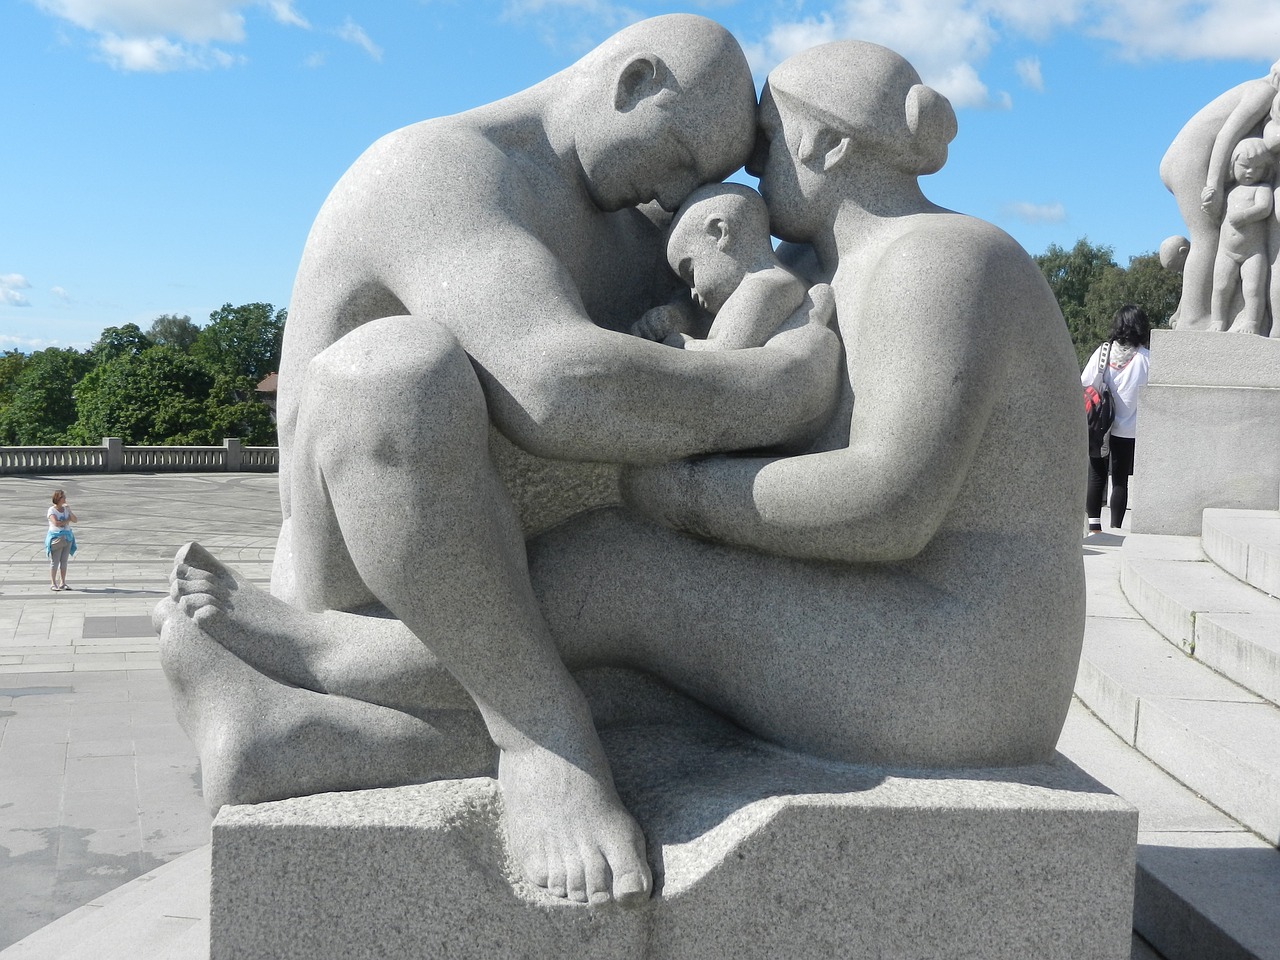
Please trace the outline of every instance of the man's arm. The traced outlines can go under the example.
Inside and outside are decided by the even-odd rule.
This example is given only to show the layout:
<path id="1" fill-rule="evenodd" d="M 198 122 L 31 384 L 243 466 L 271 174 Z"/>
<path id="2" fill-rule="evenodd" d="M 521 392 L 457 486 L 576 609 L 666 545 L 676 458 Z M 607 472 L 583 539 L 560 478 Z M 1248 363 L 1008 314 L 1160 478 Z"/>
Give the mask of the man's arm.
<path id="1" fill-rule="evenodd" d="M 423 279 L 405 306 L 448 324 L 473 360 L 496 425 L 518 446 L 550 458 L 652 464 L 696 454 L 770 446 L 820 428 L 838 395 L 839 340 L 826 326 L 832 312 L 829 294 L 816 305 L 803 305 L 813 319 L 774 338 L 765 348 L 724 353 L 689 353 L 596 327 L 588 317 L 570 273 L 535 239 L 513 228 L 504 236 L 486 236 L 489 252 L 481 264 L 456 262 L 444 287 L 438 267 Z M 502 274 L 491 273 L 495 264 L 502 264 Z"/>

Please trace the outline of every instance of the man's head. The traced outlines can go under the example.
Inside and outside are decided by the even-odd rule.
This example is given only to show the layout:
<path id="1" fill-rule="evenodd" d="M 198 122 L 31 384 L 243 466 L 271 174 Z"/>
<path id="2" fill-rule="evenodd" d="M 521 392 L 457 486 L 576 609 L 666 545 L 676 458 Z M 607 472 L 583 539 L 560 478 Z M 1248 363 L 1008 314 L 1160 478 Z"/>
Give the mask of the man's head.
<path id="1" fill-rule="evenodd" d="M 725 29 L 705 18 L 675 13 L 643 21 L 618 33 L 574 66 L 578 93 L 574 98 L 575 147 L 591 197 L 604 210 L 620 209 L 655 199 L 671 211 L 700 183 L 721 179 L 744 163 L 754 141 L 754 87 L 747 61 L 735 39 Z"/>
<path id="2" fill-rule="evenodd" d="M 713 314 L 718 312 L 750 269 L 768 260 L 772 253 L 769 232 L 769 217 L 762 198 L 754 190 L 739 184 L 717 183 L 698 188 L 684 202 L 670 226 L 667 247 L 668 261 L 672 268 L 690 287 L 696 299 Z"/>

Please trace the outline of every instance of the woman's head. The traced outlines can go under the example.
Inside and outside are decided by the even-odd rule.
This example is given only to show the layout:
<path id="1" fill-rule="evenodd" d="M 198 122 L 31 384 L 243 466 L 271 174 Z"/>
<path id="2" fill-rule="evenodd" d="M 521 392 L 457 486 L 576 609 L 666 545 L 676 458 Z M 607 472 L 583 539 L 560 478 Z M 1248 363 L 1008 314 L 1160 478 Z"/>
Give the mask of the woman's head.
<path id="1" fill-rule="evenodd" d="M 868 42 L 848 40 L 813 47 L 787 59 L 768 75 L 767 86 L 778 100 L 805 113 L 832 132 L 851 138 L 855 149 L 877 155 L 904 172 L 920 175 L 936 172 L 946 163 L 948 145 L 957 132 L 956 118 L 948 99 L 922 83 L 918 73 L 904 58 L 888 49 Z"/>
<path id="2" fill-rule="evenodd" d="M 1150 322 L 1144 311 L 1136 305 L 1129 304 L 1120 308 L 1115 315 L 1108 340 L 1129 346 L 1139 346 L 1150 347 Z"/>
<path id="3" fill-rule="evenodd" d="M 65 499 L 65 492 L 61 489 L 57 489 L 52 493 L 51 502 L 56 505 Z"/>

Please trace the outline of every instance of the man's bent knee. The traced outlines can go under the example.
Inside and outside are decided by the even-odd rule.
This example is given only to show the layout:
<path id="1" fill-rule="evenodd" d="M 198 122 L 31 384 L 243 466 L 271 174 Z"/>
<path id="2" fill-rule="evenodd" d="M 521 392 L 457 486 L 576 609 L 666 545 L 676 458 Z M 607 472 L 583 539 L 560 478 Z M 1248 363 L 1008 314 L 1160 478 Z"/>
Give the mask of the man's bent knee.
<path id="1" fill-rule="evenodd" d="M 364 443 L 384 456 L 395 457 L 398 450 L 420 450 L 424 443 L 464 442 L 477 447 L 486 442 L 488 423 L 486 402 L 468 356 L 451 332 L 441 324 L 417 316 L 388 317 L 362 325 L 317 355 L 309 364 L 303 408 L 311 443 L 317 441 L 316 431 L 341 434 L 345 442 Z M 348 426 L 353 421 L 362 425 L 358 436 L 353 436 Z"/>

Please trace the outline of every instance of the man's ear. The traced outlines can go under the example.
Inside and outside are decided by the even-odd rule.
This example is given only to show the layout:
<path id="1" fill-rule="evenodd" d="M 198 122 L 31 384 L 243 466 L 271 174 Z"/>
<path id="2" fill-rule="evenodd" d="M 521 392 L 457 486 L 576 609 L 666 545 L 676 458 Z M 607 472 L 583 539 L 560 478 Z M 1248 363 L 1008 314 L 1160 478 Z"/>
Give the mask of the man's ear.
<path id="1" fill-rule="evenodd" d="M 718 249 L 723 250 L 727 245 L 729 241 L 730 228 L 727 222 L 721 217 L 711 217 L 707 222 L 704 229 L 706 234 L 715 240 Z"/>
<path id="2" fill-rule="evenodd" d="M 839 164 L 847 154 L 850 146 L 850 137 L 819 126 L 816 130 L 806 132 L 801 139 L 799 158 L 805 165 L 820 172 L 829 171 Z"/>
<path id="3" fill-rule="evenodd" d="M 660 58 L 651 54 L 642 54 L 631 57 L 618 72 L 615 88 L 614 107 L 620 112 L 628 112 L 647 98 L 656 95 L 666 88 L 665 77 L 668 70 Z"/>

